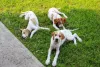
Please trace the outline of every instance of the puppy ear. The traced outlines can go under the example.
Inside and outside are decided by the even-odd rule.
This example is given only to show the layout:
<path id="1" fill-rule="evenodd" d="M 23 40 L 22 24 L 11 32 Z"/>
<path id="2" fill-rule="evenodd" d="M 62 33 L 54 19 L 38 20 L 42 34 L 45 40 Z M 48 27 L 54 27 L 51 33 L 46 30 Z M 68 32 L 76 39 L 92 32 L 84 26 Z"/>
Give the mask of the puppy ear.
<path id="1" fill-rule="evenodd" d="M 54 38 L 55 32 L 52 32 L 53 39 L 54 41 Z"/>
<path id="2" fill-rule="evenodd" d="M 62 23 L 64 24 L 66 22 L 66 18 L 61 18 Z"/>
<path id="3" fill-rule="evenodd" d="M 54 23 L 55 25 L 58 21 L 58 19 L 54 19 Z"/>
<path id="4" fill-rule="evenodd" d="M 55 32 L 52 32 L 52 36 L 54 36 Z"/>
<path id="5" fill-rule="evenodd" d="M 60 33 L 62 41 L 64 38 L 66 37 L 61 33 Z"/>
<path id="6" fill-rule="evenodd" d="M 22 31 L 23 31 L 23 29 L 19 29 Z"/>

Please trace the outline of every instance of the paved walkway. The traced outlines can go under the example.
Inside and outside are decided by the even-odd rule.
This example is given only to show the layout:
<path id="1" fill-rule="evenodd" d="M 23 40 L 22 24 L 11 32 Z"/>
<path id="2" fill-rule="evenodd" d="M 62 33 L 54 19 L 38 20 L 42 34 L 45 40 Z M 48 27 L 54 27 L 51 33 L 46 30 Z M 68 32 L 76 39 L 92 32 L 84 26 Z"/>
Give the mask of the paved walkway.
<path id="1" fill-rule="evenodd" d="M 0 21 L 0 67 L 45 67 L 35 58 L 37 57 L 35 57 L 30 53 L 32 52 L 29 52 L 27 48 L 13 35 Z"/>

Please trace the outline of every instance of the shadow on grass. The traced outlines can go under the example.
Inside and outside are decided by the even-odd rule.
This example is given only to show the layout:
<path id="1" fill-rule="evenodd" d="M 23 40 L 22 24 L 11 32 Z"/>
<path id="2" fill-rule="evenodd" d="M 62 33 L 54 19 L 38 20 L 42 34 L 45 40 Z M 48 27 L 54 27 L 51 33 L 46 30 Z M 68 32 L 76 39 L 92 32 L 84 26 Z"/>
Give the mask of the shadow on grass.
<path id="1" fill-rule="evenodd" d="M 70 66 L 79 67 L 99 67 L 100 65 L 100 47 L 100 16 L 98 12 L 96 11 L 90 10 L 78 9 L 74 9 L 67 13 L 66 13 L 68 17 L 67 22 L 68 20 L 68 25 L 66 22 L 65 27 L 70 29 L 79 28 L 79 30 L 75 31 L 83 40 L 83 42 L 81 43 L 78 42 L 77 46 L 74 45 L 73 42 L 65 42 L 63 46 L 61 47 L 61 51 L 59 56 L 58 61 L 57 67 L 72 67 Z M 24 18 L 19 18 L 19 14 L 15 14 L 9 12 L 5 13 L 0 14 L 0 21 L 2 21 L 15 36 L 31 51 L 44 65 L 45 63 L 46 57 L 50 42 L 51 32 L 54 31 L 54 27 L 53 29 L 51 21 L 47 18 L 47 13 L 41 14 L 36 13 L 36 14 L 38 17 L 40 22 L 40 26 L 43 26 L 51 28 L 51 30 L 52 31 L 48 32 L 44 30 L 40 30 L 34 35 L 32 39 L 27 38 L 26 40 L 21 39 L 21 33 L 19 29 L 21 28 L 25 28 L 27 24 L 27 21 L 24 20 Z M 52 57 L 52 61 L 54 57 L 55 52 L 51 57 Z"/>

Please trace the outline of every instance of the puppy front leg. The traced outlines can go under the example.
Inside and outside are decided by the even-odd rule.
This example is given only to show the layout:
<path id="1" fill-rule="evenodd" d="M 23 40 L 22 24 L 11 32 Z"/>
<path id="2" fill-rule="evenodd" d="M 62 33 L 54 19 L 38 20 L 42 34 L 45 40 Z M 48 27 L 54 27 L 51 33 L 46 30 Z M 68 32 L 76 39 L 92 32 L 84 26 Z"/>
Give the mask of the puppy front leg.
<path id="1" fill-rule="evenodd" d="M 60 30 L 59 29 L 53 22 L 53 26 L 56 30 Z"/>
<path id="2" fill-rule="evenodd" d="M 65 18 L 68 18 L 65 14 L 59 11 L 57 11 L 58 14 L 62 14 Z"/>
<path id="3" fill-rule="evenodd" d="M 74 40 L 74 44 L 77 45 L 76 38 L 72 39 Z"/>
<path id="4" fill-rule="evenodd" d="M 65 29 L 64 25 L 62 24 L 63 29 Z"/>
<path id="5" fill-rule="evenodd" d="M 47 59 L 45 63 L 46 65 L 50 64 L 50 57 L 52 49 L 51 46 L 48 51 L 48 54 Z"/>
<path id="6" fill-rule="evenodd" d="M 39 29 L 36 29 L 32 31 L 30 37 L 31 39 L 33 35 L 33 34 Z"/>
<path id="7" fill-rule="evenodd" d="M 56 49 L 56 54 L 53 61 L 52 66 L 56 66 L 59 53 L 60 53 L 59 48 Z"/>

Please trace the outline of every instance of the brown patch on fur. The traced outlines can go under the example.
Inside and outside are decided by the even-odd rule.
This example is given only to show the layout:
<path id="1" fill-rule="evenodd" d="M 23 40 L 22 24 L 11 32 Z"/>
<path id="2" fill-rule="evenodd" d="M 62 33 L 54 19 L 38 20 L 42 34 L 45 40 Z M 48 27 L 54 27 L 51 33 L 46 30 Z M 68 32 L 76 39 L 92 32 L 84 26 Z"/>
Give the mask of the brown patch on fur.
<path id="1" fill-rule="evenodd" d="M 58 24 L 56 23 L 61 24 L 60 19 L 59 17 L 58 19 L 54 19 L 54 24 Z"/>
<path id="2" fill-rule="evenodd" d="M 52 32 L 53 39 L 54 41 L 54 37 L 56 33 L 55 30 L 54 32 Z"/>
<path id="3" fill-rule="evenodd" d="M 63 40 L 65 37 L 61 32 L 60 34 L 60 38 Z"/>
<path id="4" fill-rule="evenodd" d="M 27 28 L 26 30 L 26 31 L 29 36 L 30 32 Z"/>
<path id="5" fill-rule="evenodd" d="M 22 34 L 25 34 L 26 36 L 30 36 L 28 35 L 32 32 L 27 29 L 23 29 L 22 32 Z"/>
<path id="6" fill-rule="evenodd" d="M 61 19 L 63 25 L 66 21 L 66 18 L 61 18 Z"/>
<path id="7" fill-rule="evenodd" d="M 64 24 L 66 22 L 66 18 L 56 18 L 58 19 L 54 19 L 54 24 L 59 24 L 57 25 Z"/>

